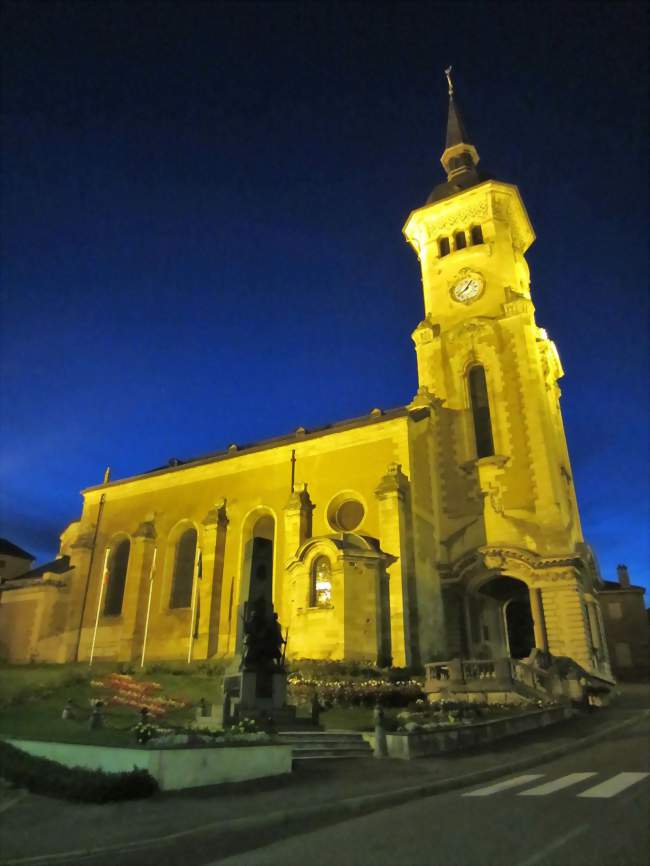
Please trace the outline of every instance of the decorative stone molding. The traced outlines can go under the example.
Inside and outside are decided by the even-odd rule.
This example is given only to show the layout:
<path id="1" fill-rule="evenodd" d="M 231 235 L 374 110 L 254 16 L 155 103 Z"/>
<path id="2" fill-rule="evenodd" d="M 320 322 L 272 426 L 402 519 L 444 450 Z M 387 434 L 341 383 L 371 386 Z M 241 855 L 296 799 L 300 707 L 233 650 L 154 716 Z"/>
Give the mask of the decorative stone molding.
<path id="1" fill-rule="evenodd" d="M 300 511 L 307 510 L 311 513 L 315 507 L 310 498 L 307 488 L 307 483 L 305 482 L 302 490 L 295 490 L 291 493 L 288 501 L 285 507 L 285 511 Z"/>
<path id="2" fill-rule="evenodd" d="M 467 342 L 473 342 L 476 338 L 483 339 L 490 338 L 494 333 L 495 327 L 492 321 L 484 318 L 476 318 L 469 321 L 465 322 L 450 330 L 447 335 L 447 339 L 450 343 Z"/>
<path id="3" fill-rule="evenodd" d="M 421 321 L 412 333 L 412 339 L 416 346 L 424 345 L 429 343 L 440 336 L 440 325 L 432 323 L 428 318 Z"/>
<path id="4" fill-rule="evenodd" d="M 72 549 L 78 549 L 93 550 L 95 531 L 95 526 L 81 526 L 75 541 L 71 545 Z"/>
<path id="5" fill-rule="evenodd" d="M 382 478 L 378 486 L 375 491 L 375 496 L 380 500 L 392 495 L 396 495 L 399 499 L 403 500 L 408 492 L 409 486 L 409 482 L 407 477 L 402 471 L 401 464 L 394 463 L 389 465 L 387 472 Z"/>
<path id="6" fill-rule="evenodd" d="M 225 527 L 229 524 L 229 519 L 227 516 L 226 508 L 227 500 L 223 498 L 215 504 L 215 506 L 208 511 L 202 522 L 203 525 L 206 529 L 216 527 Z"/>
<path id="7" fill-rule="evenodd" d="M 157 534 L 155 528 L 155 514 L 147 517 L 138 527 L 133 535 L 134 539 L 156 540 Z"/>
<path id="8" fill-rule="evenodd" d="M 578 554 L 573 554 L 554 556 L 543 556 L 530 550 L 509 546 L 486 546 L 467 554 L 451 565 L 450 579 L 466 580 L 473 579 L 487 571 L 496 574 L 517 577 L 530 584 L 566 582 L 575 583 L 585 565 L 583 558 Z"/>

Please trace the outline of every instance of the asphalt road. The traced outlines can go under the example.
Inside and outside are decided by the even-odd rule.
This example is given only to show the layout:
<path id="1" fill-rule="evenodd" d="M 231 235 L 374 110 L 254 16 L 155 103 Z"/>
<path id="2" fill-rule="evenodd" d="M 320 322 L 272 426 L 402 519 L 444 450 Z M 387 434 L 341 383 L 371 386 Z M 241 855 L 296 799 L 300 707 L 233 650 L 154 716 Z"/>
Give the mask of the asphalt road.
<path id="1" fill-rule="evenodd" d="M 498 781 L 416 801 L 289 838 L 213 862 L 219 866 L 389 866 L 537 866 L 646 866 L 650 861 L 650 718 L 646 717 L 618 737 Z"/>

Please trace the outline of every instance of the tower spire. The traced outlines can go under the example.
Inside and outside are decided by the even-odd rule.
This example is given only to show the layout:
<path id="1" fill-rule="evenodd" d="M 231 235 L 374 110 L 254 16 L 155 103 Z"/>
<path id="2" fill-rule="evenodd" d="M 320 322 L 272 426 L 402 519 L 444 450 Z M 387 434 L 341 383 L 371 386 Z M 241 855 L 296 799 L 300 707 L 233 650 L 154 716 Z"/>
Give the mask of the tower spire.
<path id="1" fill-rule="evenodd" d="M 445 69 L 448 86 L 449 102 L 445 149 L 441 158 L 441 162 L 447 173 L 448 182 L 460 175 L 474 170 L 479 161 L 478 151 L 470 141 L 454 96 L 454 85 L 451 77 L 452 65 Z"/>

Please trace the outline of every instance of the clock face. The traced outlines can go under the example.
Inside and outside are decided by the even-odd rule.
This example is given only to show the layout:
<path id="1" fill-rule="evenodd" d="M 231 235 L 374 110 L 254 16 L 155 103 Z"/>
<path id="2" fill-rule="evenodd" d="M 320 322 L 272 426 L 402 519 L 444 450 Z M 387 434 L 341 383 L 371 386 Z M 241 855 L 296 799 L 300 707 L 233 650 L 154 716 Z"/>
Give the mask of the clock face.
<path id="1" fill-rule="evenodd" d="M 483 283 L 481 279 L 478 275 L 466 275 L 457 281 L 452 288 L 452 296 L 457 301 L 467 303 L 475 299 L 481 292 L 483 287 Z"/>

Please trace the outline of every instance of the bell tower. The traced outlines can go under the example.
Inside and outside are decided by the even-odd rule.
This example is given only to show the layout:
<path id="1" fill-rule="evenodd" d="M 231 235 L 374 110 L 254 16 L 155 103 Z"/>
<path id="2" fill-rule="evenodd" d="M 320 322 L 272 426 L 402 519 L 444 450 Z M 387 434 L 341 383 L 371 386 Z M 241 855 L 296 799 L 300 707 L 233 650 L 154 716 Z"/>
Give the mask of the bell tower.
<path id="1" fill-rule="evenodd" d="M 536 645 L 559 655 L 570 655 L 591 668 L 594 656 L 584 596 L 595 580 L 593 561 L 583 540 L 561 412 L 558 379 L 564 374 L 555 345 L 536 322 L 526 252 L 536 238 L 519 190 L 479 169 L 479 152 L 469 135 L 460 111 L 449 68 L 447 74 L 449 101 L 445 146 L 440 160 L 447 179 L 434 187 L 424 205 L 411 212 L 402 231 L 421 263 L 425 316 L 412 334 L 417 356 L 419 388 L 417 402 L 430 401 L 436 408 L 439 497 L 440 562 L 457 587 L 465 580 L 478 584 L 499 574 L 525 581 L 529 588 L 538 586 L 543 595 L 530 596 L 535 615 Z M 565 563 L 564 576 L 574 591 L 571 628 L 563 626 L 553 590 L 536 583 L 538 570 L 550 575 L 551 561 Z"/>

